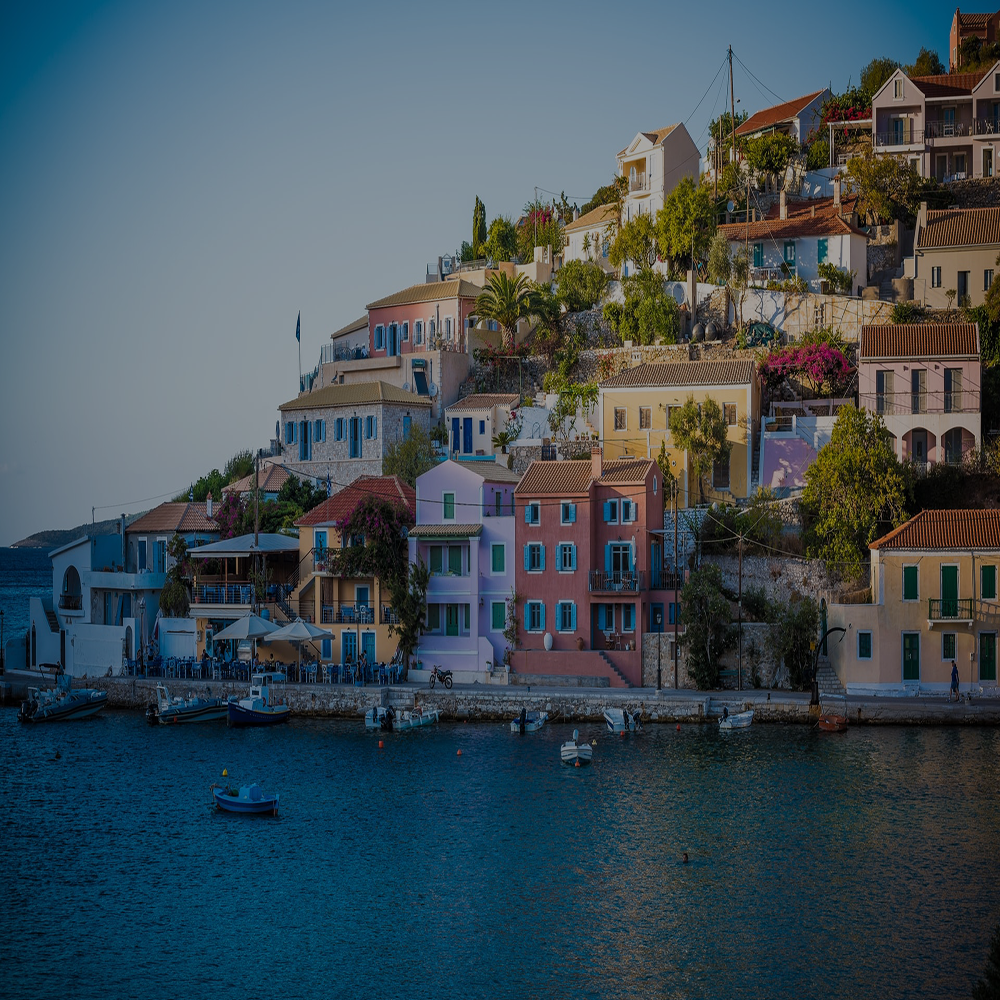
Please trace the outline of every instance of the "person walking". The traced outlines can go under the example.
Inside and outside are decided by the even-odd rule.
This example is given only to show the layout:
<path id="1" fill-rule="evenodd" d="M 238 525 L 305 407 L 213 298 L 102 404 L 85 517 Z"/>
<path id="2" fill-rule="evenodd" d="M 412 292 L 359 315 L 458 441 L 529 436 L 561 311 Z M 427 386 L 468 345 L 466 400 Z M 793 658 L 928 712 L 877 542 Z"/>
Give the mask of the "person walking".
<path id="1" fill-rule="evenodd" d="M 959 687 L 959 676 L 956 661 L 952 660 L 952 665 L 949 701 L 953 700 L 957 701 L 960 700 Z"/>

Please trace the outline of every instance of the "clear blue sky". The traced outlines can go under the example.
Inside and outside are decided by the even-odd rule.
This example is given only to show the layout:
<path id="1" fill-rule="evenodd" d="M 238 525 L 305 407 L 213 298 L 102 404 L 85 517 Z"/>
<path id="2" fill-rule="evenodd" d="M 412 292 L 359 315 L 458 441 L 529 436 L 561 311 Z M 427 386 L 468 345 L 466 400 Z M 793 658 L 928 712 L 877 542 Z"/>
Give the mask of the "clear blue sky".
<path id="1" fill-rule="evenodd" d="M 749 13 L 745 3 L 688 4 L 563 2 L 441 5 L 410 3 L 58 3 L 41 0 L 0 8 L 0 427 L 0 545 L 36 531 L 79 523 L 154 506 L 242 449 L 265 445 L 275 429 L 276 406 L 297 393 L 296 313 L 302 311 L 302 364 L 308 371 L 333 330 L 362 314 L 366 302 L 423 279 L 425 265 L 469 237 L 474 196 L 484 199 L 488 216 L 517 213 L 538 186 L 584 201 L 613 174 L 616 153 L 639 131 L 683 120 L 700 147 L 724 98 L 723 74 L 711 85 L 729 43 L 759 84 L 737 63 L 735 84 L 741 107 L 751 111 L 787 99 L 827 86 L 842 90 L 875 54 L 911 62 L 922 44 L 946 56 L 953 4 L 842 2 Z"/>

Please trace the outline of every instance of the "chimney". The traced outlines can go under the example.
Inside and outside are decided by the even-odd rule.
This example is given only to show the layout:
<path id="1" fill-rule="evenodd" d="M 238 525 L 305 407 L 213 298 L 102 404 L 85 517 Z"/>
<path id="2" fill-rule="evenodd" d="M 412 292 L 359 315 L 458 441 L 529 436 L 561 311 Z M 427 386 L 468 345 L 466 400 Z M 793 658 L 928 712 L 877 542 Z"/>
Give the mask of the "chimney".
<path id="1" fill-rule="evenodd" d="M 603 471 L 602 450 L 600 446 L 593 446 L 591 452 L 591 459 L 592 469 L 591 474 L 593 479 L 599 479 L 602 475 Z"/>
<path id="2" fill-rule="evenodd" d="M 841 204 L 841 179 L 839 175 L 834 178 L 833 185 L 833 202 L 834 206 L 839 208 Z"/>
<path id="3" fill-rule="evenodd" d="M 781 190 L 779 198 L 779 220 L 787 220 L 787 202 L 785 190 Z"/>
<path id="4" fill-rule="evenodd" d="M 207 507 L 206 508 L 206 513 L 208 518 L 212 518 L 213 514 L 213 500 L 212 493 L 208 492 L 206 500 Z"/>
<path id="5" fill-rule="evenodd" d="M 578 221 L 579 217 L 580 217 L 580 213 L 578 208 L 574 208 L 573 215 L 573 220 L 574 222 Z"/>
<path id="6" fill-rule="evenodd" d="M 815 210 L 815 204 L 810 205 L 811 211 L 811 218 L 815 218 L 816 213 Z"/>

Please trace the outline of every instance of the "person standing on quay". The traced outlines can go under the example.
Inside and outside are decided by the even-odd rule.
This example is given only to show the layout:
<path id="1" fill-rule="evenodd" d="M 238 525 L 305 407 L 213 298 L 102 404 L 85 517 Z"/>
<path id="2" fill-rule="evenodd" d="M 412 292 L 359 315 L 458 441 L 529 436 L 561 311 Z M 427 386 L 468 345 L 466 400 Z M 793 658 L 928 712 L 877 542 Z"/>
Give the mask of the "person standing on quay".
<path id="1" fill-rule="evenodd" d="M 949 702 L 953 699 L 956 701 L 960 700 L 959 689 L 959 677 L 956 660 L 952 660 L 951 683 L 949 698 Z"/>

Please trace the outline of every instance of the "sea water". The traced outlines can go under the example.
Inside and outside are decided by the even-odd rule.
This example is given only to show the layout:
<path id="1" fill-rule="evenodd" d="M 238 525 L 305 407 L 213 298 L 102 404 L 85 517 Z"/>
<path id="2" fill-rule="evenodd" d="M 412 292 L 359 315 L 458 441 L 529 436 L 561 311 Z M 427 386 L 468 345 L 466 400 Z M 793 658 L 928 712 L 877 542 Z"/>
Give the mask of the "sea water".
<path id="1" fill-rule="evenodd" d="M 500 725 L 445 724 L 400 734 L 364 733 L 362 721 L 298 720 L 274 729 L 236 730 L 212 723 L 177 728 L 148 727 L 140 714 L 114 711 L 77 723 L 25 726 L 0 709 L 3 933 L 2 993 L 12 997 L 387 997 L 426 998 L 569 997 L 965 997 L 981 970 L 1000 907 L 997 845 L 1000 735 L 993 729 L 854 728 L 842 735 L 774 725 L 721 734 L 715 726 L 648 726 L 641 734 L 613 738 L 597 725 L 580 725 L 581 739 L 596 740 L 591 768 L 562 766 L 558 748 L 572 727 L 557 724 L 523 737 Z M 278 818 L 231 816 L 211 807 L 210 783 L 258 781 L 281 798 Z"/>
<path id="2" fill-rule="evenodd" d="M 31 597 L 43 597 L 52 598 L 52 570 L 47 549 L 0 547 L 0 608 L 3 612 L 3 641 L 24 636 L 30 626 L 29 601 Z"/>

